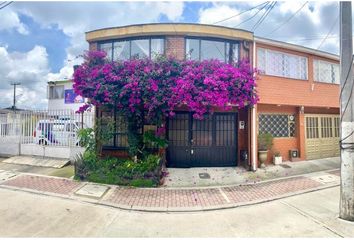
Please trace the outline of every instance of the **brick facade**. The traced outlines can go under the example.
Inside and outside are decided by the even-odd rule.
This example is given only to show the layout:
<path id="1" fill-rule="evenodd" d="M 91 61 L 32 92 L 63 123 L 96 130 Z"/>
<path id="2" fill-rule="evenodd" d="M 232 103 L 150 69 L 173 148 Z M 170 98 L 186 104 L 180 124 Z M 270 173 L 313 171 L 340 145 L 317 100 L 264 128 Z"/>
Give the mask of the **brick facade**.
<path id="1" fill-rule="evenodd" d="M 314 69 L 313 64 L 314 59 L 324 60 L 330 62 L 339 63 L 339 61 L 324 57 L 320 54 L 317 55 L 303 48 L 303 51 L 297 50 L 292 50 L 285 45 L 279 46 L 271 44 L 261 43 L 249 39 L 245 40 L 240 39 L 240 59 L 248 59 L 256 68 L 257 57 L 253 60 L 254 48 L 257 54 L 257 48 L 264 48 L 302 56 L 308 58 L 307 67 L 308 80 L 302 80 L 259 74 L 257 81 L 257 91 L 260 98 L 259 104 L 255 105 L 256 113 L 255 121 L 256 125 L 255 130 L 257 137 L 258 131 L 258 114 L 263 113 L 271 113 L 290 114 L 295 116 L 296 132 L 295 137 L 290 137 L 274 138 L 273 151 L 269 152 L 267 163 L 271 163 L 274 150 L 279 151 L 285 161 L 289 160 L 289 149 L 298 149 L 301 161 L 306 159 L 305 146 L 305 114 L 339 114 L 339 85 L 335 84 L 322 83 L 314 81 L 313 73 Z M 245 129 L 240 129 L 237 125 L 238 147 L 238 161 L 240 165 L 240 150 L 248 150 L 249 163 L 252 156 L 251 148 L 257 149 L 257 142 L 252 145 L 252 118 L 250 108 L 246 108 L 238 111 L 238 121 L 245 121 Z M 193 34 L 183 34 L 178 32 L 174 35 L 171 33 L 164 35 L 165 39 L 165 52 L 166 56 L 171 56 L 181 60 L 185 59 L 185 36 L 193 36 Z M 89 50 L 98 50 L 98 44 L 94 41 L 89 41 Z M 118 150 L 116 153 L 107 150 L 105 153 L 110 155 L 123 156 Z M 255 156 L 257 162 L 259 156 Z M 201 36 L 199 33 L 194 36 Z M 230 39 L 229 35 L 226 39 Z"/>

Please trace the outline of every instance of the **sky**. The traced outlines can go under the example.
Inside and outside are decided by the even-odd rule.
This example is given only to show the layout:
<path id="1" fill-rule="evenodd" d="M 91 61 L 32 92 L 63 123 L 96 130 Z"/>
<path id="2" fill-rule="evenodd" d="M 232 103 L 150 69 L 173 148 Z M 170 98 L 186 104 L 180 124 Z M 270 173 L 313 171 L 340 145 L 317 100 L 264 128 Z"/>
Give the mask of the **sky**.
<path id="1" fill-rule="evenodd" d="M 47 105 L 47 82 L 72 78 L 73 65 L 79 64 L 83 61 L 79 56 L 89 47 L 85 39 L 85 32 L 101 28 L 147 23 L 178 22 L 213 24 L 254 31 L 255 36 L 264 37 L 296 44 L 337 54 L 339 53 L 339 3 L 335 1 L 311 2 L 295 1 L 277 2 L 261 24 L 256 25 L 270 4 L 261 9 L 265 4 L 255 8 L 238 16 L 242 12 L 266 2 L 259 1 L 215 2 L 184 2 L 180 1 L 160 2 L 28 2 L 15 2 L 0 10 L 0 108 L 12 106 L 13 91 L 11 83 L 20 82 L 17 93 L 17 107 L 29 109 L 45 109 Z"/>

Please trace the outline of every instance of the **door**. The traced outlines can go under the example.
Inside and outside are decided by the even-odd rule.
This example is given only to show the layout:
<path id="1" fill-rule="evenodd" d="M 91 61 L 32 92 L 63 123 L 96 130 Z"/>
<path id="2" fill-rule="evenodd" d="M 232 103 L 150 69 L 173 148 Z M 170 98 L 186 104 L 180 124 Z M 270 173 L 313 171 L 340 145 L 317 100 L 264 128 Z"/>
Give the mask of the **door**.
<path id="1" fill-rule="evenodd" d="M 169 145 L 167 153 L 168 165 L 170 167 L 208 167 L 235 166 L 237 163 L 237 133 L 236 135 L 237 117 L 236 113 L 215 113 L 202 120 L 197 120 L 192 118 L 192 114 L 187 112 L 178 112 L 175 117 L 168 120 L 168 135 Z"/>
<path id="2" fill-rule="evenodd" d="M 306 149 L 306 159 L 316 159 L 330 157 L 339 156 L 340 152 L 339 145 L 339 116 L 335 115 L 305 115 L 306 127 L 306 143 L 305 141 Z"/>

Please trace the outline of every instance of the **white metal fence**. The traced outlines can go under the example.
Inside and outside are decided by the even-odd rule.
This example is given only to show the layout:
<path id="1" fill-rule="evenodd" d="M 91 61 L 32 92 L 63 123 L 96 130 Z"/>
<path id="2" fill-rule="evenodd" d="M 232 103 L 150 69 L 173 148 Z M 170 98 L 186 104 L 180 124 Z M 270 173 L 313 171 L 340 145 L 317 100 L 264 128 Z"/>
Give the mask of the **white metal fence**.
<path id="1" fill-rule="evenodd" d="M 93 127 L 94 123 L 94 112 L 87 112 L 79 114 L 74 112 L 73 110 L 59 110 L 41 111 L 37 110 L 25 111 L 10 111 L 0 110 L 0 154 L 18 155 L 22 154 L 31 155 L 51 155 L 70 156 L 72 148 L 80 148 L 79 143 L 78 130 L 84 128 Z M 52 155 L 48 153 L 52 151 Z"/>

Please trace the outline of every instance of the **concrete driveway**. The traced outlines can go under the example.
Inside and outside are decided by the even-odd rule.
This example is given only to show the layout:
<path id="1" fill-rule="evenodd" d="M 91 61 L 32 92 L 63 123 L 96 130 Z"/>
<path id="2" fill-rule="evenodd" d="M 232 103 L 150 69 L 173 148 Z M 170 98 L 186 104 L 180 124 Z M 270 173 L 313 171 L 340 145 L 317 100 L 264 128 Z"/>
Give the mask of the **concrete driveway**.
<path id="1" fill-rule="evenodd" d="M 0 237 L 344 237 L 354 237 L 354 223 L 345 222 L 338 219 L 339 186 L 270 202 L 233 209 L 190 213 L 151 213 L 120 210 L 113 208 L 87 203 L 7 189 L 0 189 Z"/>
<path id="2" fill-rule="evenodd" d="M 287 161 L 280 165 L 268 165 L 265 169 L 259 168 L 256 172 L 248 171 L 242 167 L 224 167 L 202 168 L 168 168 L 168 176 L 165 178 L 164 187 L 201 187 L 212 186 L 233 185 L 244 184 L 266 180 L 305 174 L 315 172 L 339 169 L 340 167 L 340 158 L 338 157 L 295 162 Z"/>

